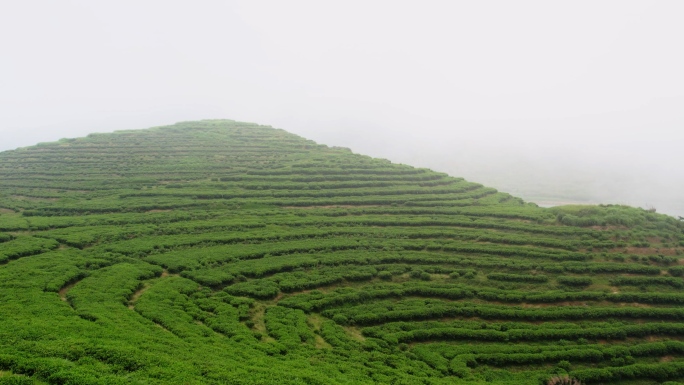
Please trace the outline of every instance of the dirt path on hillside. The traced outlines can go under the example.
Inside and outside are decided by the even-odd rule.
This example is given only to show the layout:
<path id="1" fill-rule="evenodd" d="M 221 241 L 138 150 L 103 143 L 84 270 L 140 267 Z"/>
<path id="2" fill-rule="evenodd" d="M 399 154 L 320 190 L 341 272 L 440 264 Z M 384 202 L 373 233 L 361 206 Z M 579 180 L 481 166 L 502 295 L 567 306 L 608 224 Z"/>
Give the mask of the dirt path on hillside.
<path id="1" fill-rule="evenodd" d="M 128 304 L 128 308 L 132 310 L 134 310 L 135 306 L 135 304 L 142 294 L 146 291 L 152 286 L 148 284 L 143 284 L 143 286 L 135 292 L 133 294 L 129 299 Z"/>
<path id="2" fill-rule="evenodd" d="M 128 308 L 134 311 L 135 304 L 143 293 L 153 286 L 148 282 L 143 282 L 142 286 L 132 294 L 128 301 Z M 176 274 L 171 274 L 165 269 L 163 269 L 162 273 L 159 278 L 163 278 L 171 276 L 176 276 Z"/>
<path id="3" fill-rule="evenodd" d="M 69 282 L 61 288 L 58 292 L 59 296 L 62 301 L 68 302 L 67 299 L 67 292 L 86 277 L 84 277 L 73 281 Z"/>

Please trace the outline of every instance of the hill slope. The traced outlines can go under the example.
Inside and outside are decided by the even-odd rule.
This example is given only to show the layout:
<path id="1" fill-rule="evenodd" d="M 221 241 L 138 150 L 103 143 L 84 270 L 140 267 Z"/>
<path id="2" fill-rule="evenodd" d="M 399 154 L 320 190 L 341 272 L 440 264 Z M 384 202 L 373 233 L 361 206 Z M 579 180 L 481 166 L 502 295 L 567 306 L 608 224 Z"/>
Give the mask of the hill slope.
<path id="1" fill-rule="evenodd" d="M 399 384 L 504 383 L 539 383 L 567 373 L 589 384 L 632 377 L 645 383 L 684 378 L 684 308 L 682 255 L 684 236 L 682 223 L 664 215 L 621 206 L 542 208 L 484 186 L 443 174 L 358 155 L 342 148 L 330 148 L 272 128 L 230 121 L 201 121 L 144 130 L 99 134 L 0 153 L 0 383 L 101 384 L 201 384 L 254 383 L 304 384 L 389 383 Z"/>

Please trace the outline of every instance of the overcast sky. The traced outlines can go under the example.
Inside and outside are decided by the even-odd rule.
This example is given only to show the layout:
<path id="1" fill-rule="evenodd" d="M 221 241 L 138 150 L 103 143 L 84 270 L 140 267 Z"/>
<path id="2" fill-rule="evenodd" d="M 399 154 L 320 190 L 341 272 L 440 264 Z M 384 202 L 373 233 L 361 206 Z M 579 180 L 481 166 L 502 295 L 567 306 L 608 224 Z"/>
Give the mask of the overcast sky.
<path id="1" fill-rule="evenodd" d="M 684 216 L 684 1 L 336 1 L 38 1 L 0 1 L 0 150 L 97 132 L 149 127 L 196 119 L 226 118 L 272 125 L 327 144 L 351 147 L 354 151 L 419 166 L 427 166 L 529 197 L 535 195 L 534 186 L 556 191 L 559 199 L 577 187 L 572 197 L 595 201 L 651 206 Z"/>

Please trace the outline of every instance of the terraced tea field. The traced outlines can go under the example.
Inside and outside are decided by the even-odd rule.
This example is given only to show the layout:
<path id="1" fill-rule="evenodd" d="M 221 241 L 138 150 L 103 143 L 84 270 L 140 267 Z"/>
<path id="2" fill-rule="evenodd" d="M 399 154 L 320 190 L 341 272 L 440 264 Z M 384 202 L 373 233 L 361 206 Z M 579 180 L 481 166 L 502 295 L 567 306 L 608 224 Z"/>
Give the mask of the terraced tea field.
<path id="1" fill-rule="evenodd" d="M 327 147 L 273 128 L 230 121 L 201 121 L 144 130 L 99 134 L 0 153 L 0 384 L 481 384 L 543 384 L 567 376 L 588 384 L 610 383 L 653 384 L 684 382 L 684 222 L 642 209 L 615 206 L 543 208 L 490 188 L 447 175 L 355 154 L 344 148 Z"/>

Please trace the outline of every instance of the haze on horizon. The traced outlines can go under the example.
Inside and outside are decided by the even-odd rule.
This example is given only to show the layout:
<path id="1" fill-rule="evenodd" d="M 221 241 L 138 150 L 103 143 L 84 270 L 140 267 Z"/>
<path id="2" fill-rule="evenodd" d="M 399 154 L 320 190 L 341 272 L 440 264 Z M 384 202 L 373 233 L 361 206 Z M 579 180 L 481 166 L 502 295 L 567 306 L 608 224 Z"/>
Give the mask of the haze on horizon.
<path id="1" fill-rule="evenodd" d="M 0 151 L 91 133 L 165 125 L 179 121 L 225 118 L 271 125 L 329 145 L 350 147 L 355 152 L 448 172 L 542 204 L 558 204 L 570 202 L 619 203 L 655 208 L 660 212 L 684 216 L 684 28 L 684 3 L 677 1 L 477 1 L 350 1 L 340 2 L 296 1 L 129 1 L 108 2 L 32 0 L 0 3 Z"/>

